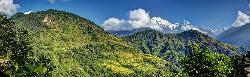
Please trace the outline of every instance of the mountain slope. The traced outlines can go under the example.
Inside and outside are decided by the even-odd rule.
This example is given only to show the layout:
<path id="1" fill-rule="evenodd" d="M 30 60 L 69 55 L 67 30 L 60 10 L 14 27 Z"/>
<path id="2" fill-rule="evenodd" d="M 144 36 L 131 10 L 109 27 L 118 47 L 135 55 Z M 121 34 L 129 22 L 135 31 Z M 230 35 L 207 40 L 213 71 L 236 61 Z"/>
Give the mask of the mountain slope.
<path id="1" fill-rule="evenodd" d="M 244 25 L 240 27 L 233 27 L 229 29 L 226 31 L 225 31 L 218 36 L 218 39 L 225 42 L 236 45 L 246 47 L 250 47 L 250 35 L 249 37 L 250 29 L 250 23 L 245 25 Z"/>
<path id="2" fill-rule="evenodd" d="M 198 43 L 200 43 L 205 46 L 208 46 L 211 51 L 218 52 L 225 54 L 229 56 L 234 56 L 232 55 L 244 53 L 242 48 L 235 46 L 230 45 L 225 43 L 220 42 L 206 35 L 194 30 L 185 31 L 181 33 L 162 33 L 155 30 L 147 30 L 145 31 L 139 32 L 133 35 L 129 36 L 123 37 L 123 39 L 128 41 L 129 42 L 135 47 L 142 51 L 144 52 L 142 53 L 147 53 L 161 57 L 165 59 L 169 60 L 169 58 L 172 58 L 172 55 L 168 53 L 173 53 L 177 54 L 175 56 L 179 54 L 185 54 L 187 50 L 188 49 L 186 49 L 189 44 Z"/>
<path id="3" fill-rule="evenodd" d="M 13 74 L 19 76 L 82 76 L 86 77 L 99 76 L 170 76 L 175 74 L 167 69 L 169 67 L 165 66 L 170 64 L 169 62 L 148 54 L 146 55 L 141 53 L 137 50 L 130 46 L 124 41 L 106 32 L 101 28 L 96 25 L 92 22 L 79 16 L 73 14 L 68 12 L 60 11 L 51 9 L 47 11 L 41 11 L 33 13 L 28 14 L 18 13 L 10 19 L 16 23 L 15 25 L 27 30 L 29 35 L 29 40 L 32 53 L 29 54 L 29 63 L 26 64 L 29 68 L 24 71 L 20 71 Z"/>
<path id="4" fill-rule="evenodd" d="M 147 30 L 139 32 L 138 32 L 135 34 L 130 36 L 126 36 L 122 38 L 127 41 L 133 46 L 139 50 L 146 54 L 151 54 L 159 57 L 167 61 L 169 61 L 173 63 L 172 65 L 169 65 L 171 71 L 181 71 L 185 70 L 183 67 L 181 63 L 186 60 L 185 56 L 189 53 L 190 49 L 188 49 L 190 45 L 196 44 L 200 44 L 204 47 L 208 47 L 210 51 L 217 52 L 224 54 L 230 57 L 232 57 L 238 54 L 246 53 L 244 52 L 246 51 L 242 48 L 228 44 L 221 42 L 218 41 L 206 35 L 194 30 L 190 30 L 179 33 L 164 33 L 154 30 Z"/>

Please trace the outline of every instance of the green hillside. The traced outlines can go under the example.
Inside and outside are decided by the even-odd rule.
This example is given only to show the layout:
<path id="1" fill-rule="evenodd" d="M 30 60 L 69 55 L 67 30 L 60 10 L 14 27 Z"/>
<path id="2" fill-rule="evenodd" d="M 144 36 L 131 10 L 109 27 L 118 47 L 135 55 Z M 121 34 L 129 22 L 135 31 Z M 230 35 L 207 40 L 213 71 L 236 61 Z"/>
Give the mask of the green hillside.
<path id="1" fill-rule="evenodd" d="M 231 76 L 238 75 L 242 73 L 243 64 L 242 64 L 244 58 L 240 56 L 235 58 L 235 55 L 243 53 L 244 49 L 221 42 L 209 37 L 208 36 L 197 31 L 192 30 L 179 33 L 162 33 L 155 30 L 148 30 L 139 32 L 133 35 L 120 38 L 109 33 L 89 20 L 68 12 L 50 9 L 46 11 L 40 11 L 28 14 L 18 13 L 13 16 L 9 19 L 0 14 L 0 77 L 58 77 L 135 77 L 188 77 L 186 76 L 195 77 L 205 77 L 209 76 L 216 77 Z"/>
<path id="2" fill-rule="evenodd" d="M 154 30 L 144 30 L 146 31 L 142 31 L 130 36 L 127 36 L 123 37 L 123 39 L 128 41 L 131 45 L 140 50 L 144 53 L 153 55 L 158 56 L 166 60 L 181 60 L 181 58 L 187 54 L 188 49 L 187 49 L 189 45 L 194 44 L 201 44 L 204 46 L 208 47 L 210 50 L 211 51 L 218 52 L 226 55 L 232 57 L 235 55 L 245 53 L 244 49 L 243 49 L 239 47 L 224 43 L 216 40 L 208 36 L 197 31 L 192 30 L 181 32 L 183 33 L 164 33 Z"/>
<path id="3" fill-rule="evenodd" d="M 168 66 L 171 71 L 175 71 L 178 72 L 182 71 L 186 72 L 192 77 L 199 77 L 206 76 L 204 77 L 210 76 L 215 77 L 228 76 L 239 75 L 239 72 L 242 72 L 241 68 L 245 66 L 243 66 L 239 63 L 242 62 L 242 59 L 237 59 L 239 55 L 244 54 L 247 52 L 243 48 L 235 46 L 225 43 L 218 41 L 217 40 L 199 32 L 194 30 L 185 31 L 181 33 L 164 33 L 154 30 L 146 30 L 144 31 L 140 31 L 133 35 L 123 37 L 123 39 L 129 42 L 129 44 L 136 48 L 136 49 L 141 50 L 142 53 L 154 55 L 172 63 L 174 63 L 172 65 Z M 235 70 L 231 69 L 234 68 Z"/>
<path id="4" fill-rule="evenodd" d="M 13 16 L 10 20 L 15 22 L 15 27 L 26 30 L 28 35 L 26 37 L 27 47 L 30 47 L 30 50 L 26 50 L 27 54 L 28 55 L 22 56 L 28 58 L 21 63 L 17 62 L 10 58 L 6 57 L 0 57 L 1 63 L 1 68 L 15 69 L 15 70 L 2 71 L 4 75 L 18 76 L 56 76 L 54 77 L 63 76 L 67 77 L 76 76 L 92 77 L 99 76 L 143 76 L 141 77 L 150 76 L 172 76 L 177 75 L 170 71 L 167 66 L 172 64 L 171 63 L 155 56 L 148 54 L 144 54 L 139 51 L 128 45 L 128 43 L 106 32 L 101 28 L 89 20 L 83 18 L 77 15 L 67 12 L 55 10 L 51 9 L 47 11 L 41 11 L 29 14 L 18 13 Z M 13 57 L 7 54 L 2 54 L 1 56 L 6 56 Z M 7 61 L 10 62 L 12 63 L 7 63 Z"/>

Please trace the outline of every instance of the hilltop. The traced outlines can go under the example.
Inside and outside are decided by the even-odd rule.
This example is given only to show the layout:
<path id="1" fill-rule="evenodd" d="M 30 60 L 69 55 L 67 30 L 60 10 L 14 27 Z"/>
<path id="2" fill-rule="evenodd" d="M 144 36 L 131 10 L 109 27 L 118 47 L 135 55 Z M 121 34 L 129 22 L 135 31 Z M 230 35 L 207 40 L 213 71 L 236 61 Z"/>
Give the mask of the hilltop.
<path id="1" fill-rule="evenodd" d="M 89 20 L 68 12 L 50 9 L 46 11 L 40 11 L 28 14 L 18 13 L 11 17 L 10 20 L 14 22 L 16 26 L 27 31 L 28 36 L 26 37 L 28 45 L 30 48 L 28 55 L 24 65 L 23 64 L 13 65 L 8 65 L 16 67 L 9 67 L 12 69 L 16 69 L 16 71 L 9 72 L 5 72 L 5 74 L 16 76 L 83 76 L 87 77 L 98 76 L 171 76 L 175 74 L 168 70 L 167 65 L 170 63 L 166 61 L 153 55 L 140 53 L 138 50 L 133 48 L 134 47 L 129 46 L 127 42 L 108 33 L 94 23 Z"/>

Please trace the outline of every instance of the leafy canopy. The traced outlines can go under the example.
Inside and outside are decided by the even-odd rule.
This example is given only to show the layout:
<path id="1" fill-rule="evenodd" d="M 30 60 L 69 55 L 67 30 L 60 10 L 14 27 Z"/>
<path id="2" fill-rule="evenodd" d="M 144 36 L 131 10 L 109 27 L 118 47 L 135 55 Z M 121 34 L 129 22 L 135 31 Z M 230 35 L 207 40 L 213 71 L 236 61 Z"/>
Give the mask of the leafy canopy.
<path id="1" fill-rule="evenodd" d="M 221 54 L 217 52 L 210 52 L 210 50 L 208 48 L 198 44 L 194 44 L 194 45 L 189 46 L 190 51 L 186 57 L 187 58 L 183 63 L 184 67 L 186 72 L 188 72 L 189 76 L 194 77 L 225 77 L 230 76 L 231 72 L 232 74 L 233 68 L 232 68 L 233 66 L 231 60 L 229 57 L 223 54 Z"/>

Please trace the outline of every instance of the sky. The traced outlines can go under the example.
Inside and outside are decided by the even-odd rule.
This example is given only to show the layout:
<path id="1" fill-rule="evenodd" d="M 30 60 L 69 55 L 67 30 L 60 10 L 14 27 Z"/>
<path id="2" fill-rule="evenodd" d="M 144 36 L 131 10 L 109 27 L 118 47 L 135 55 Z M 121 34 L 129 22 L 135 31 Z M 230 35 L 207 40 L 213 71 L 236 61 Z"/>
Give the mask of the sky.
<path id="1" fill-rule="evenodd" d="M 152 24 L 151 20 L 154 19 L 163 21 L 169 25 L 170 23 L 170 28 L 174 28 L 176 23 L 180 23 L 187 20 L 194 25 L 197 25 L 203 28 L 210 29 L 221 29 L 225 27 L 230 27 L 233 25 L 242 25 L 242 21 L 246 22 L 250 22 L 250 17 L 247 15 L 250 14 L 249 7 L 250 0 L 0 0 L 0 13 L 5 13 L 11 15 L 17 12 L 40 11 L 42 10 L 53 9 L 63 10 L 74 13 L 95 22 L 97 24 L 107 26 L 105 25 L 124 26 L 120 29 L 127 28 L 136 28 L 143 24 L 141 23 L 148 23 Z M 139 19 L 134 16 L 134 19 L 131 13 L 136 13 L 141 14 L 137 17 L 141 17 Z M 144 13 L 146 17 L 143 18 L 140 15 Z M 132 27 L 123 27 L 127 25 Z M 235 21 L 238 19 L 239 23 Z M 158 26 L 154 26 L 155 29 Z M 238 16 L 241 15 L 241 17 Z M 138 14 L 133 14 L 134 15 Z M 114 26 L 109 26 L 112 27 Z M 116 27 L 119 28 L 121 27 Z"/>

